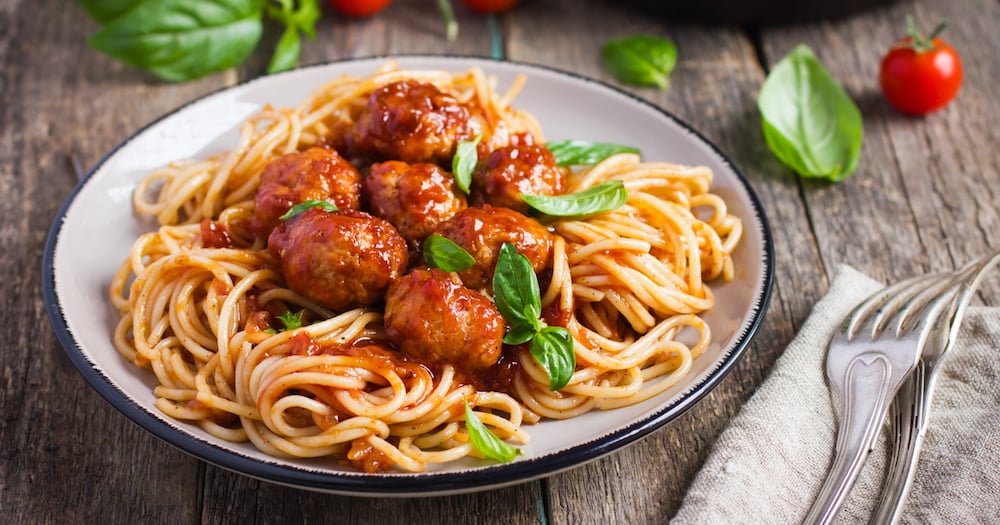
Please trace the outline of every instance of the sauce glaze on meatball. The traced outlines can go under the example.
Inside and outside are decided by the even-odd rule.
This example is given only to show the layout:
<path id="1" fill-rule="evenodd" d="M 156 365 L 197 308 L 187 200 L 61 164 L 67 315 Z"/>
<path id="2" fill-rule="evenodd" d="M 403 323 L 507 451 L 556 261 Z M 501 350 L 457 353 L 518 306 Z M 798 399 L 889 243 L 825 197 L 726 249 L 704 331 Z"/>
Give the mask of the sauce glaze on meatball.
<path id="1" fill-rule="evenodd" d="M 381 300 L 390 283 L 401 276 L 407 267 L 408 257 L 406 242 L 387 221 L 360 211 L 347 210 L 331 213 L 318 208 L 312 208 L 286 221 L 271 233 L 268 243 L 269 250 L 280 262 L 281 271 L 289 288 L 335 311 L 342 312 L 353 308 L 369 306 Z"/>
<path id="2" fill-rule="evenodd" d="M 481 372 L 496 364 L 501 355 L 505 327 L 504 320 L 494 304 L 486 297 L 464 286 L 454 274 L 437 269 L 417 268 L 394 283 L 386 295 L 385 323 L 386 333 L 390 341 L 405 354 L 421 362 L 440 365 L 451 364 L 465 377 Z"/>
<path id="3" fill-rule="evenodd" d="M 434 164 L 409 164 L 399 161 L 389 161 L 372 165 L 369 173 L 363 181 L 364 193 L 373 213 L 389 221 L 410 244 L 416 250 L 426 237 L 432 233 L 439 224 L 467 207 L 466 199 L 457 186 L 453 176 Z"/>
<path id="4" fill-rule="evenodd" d="M 356 168 L 332 149 L 313 147 L 304 151 L 286 154 L 270 162 L 262 172 L 260 186 L 255 199 L 255 217 L 260 237 L 266 237 L 280 222 L 279 217 L 286 213 L 292 206 L 308 200 L 319 200 L 331 202 L 340 209 L 359 209 L 361 196 L 361 175 Z"/>
<path id="5" fill-rule="evenodd" d="M 537 221 L 511 209 L 486 205 L 481 208 L 470 207 L 458 213 L 448 220 L 440 224 L 436 232 L 461 246 L 475 258 L 476 262 L 472 267 L 458 274 L 469 289 L 482 289 L 490 286 L 501 246 L 506 242 L 510 242 L 516 247 L 518 252 L 526 256 L 536 274 L 548 269 L 551 265 L 552 253 L 554 239 L 553 234 Z"/>
<path id="6" fill-rule="evenodd" d="M 543 145 L 511 145 L 494 150 L 474 173 L 472 188 L 475 204 L 480 205 L 486 203 L 496 206 L 510 208 L 523 213 L 528 213 L 528 206 L 521 197 L 522 193 L 547 196 L 559 195 L 565 191 L 566 179 L 564 171 L 558 167 L 554 155 Z"/>
<path id="7" fill-rule="evenodd" d="M 371 94 L 352 131 L 352 146 L 356 152 L 371 159 L 388 160 L 399 160 L 413 164 L 428 162 L 444 166 L 450 164 L 458 142 L 471 139 L 483 131 L 474 129 L 476 124 L 470 125 L 471 109 L 451 95 L 443 92 L 433 85 L 412 80 L 392 82 L 377 89 Z"/>

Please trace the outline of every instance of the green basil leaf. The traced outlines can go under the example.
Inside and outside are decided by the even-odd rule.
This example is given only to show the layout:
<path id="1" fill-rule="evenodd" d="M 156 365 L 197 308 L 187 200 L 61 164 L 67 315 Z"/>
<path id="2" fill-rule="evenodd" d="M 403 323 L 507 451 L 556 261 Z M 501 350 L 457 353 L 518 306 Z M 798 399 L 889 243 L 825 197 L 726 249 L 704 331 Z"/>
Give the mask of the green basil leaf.
<path id="1" fill-rule="evenodd" d="M 293 69 L 298 62 L 301 50 L 301 43 L 299 32 L 301 32 L 311 39 L 315 39 L 315 24 L 320 15 L 318 0 L 299 0 L 298 10 L 293 7 L 293 0 L 279 0 L 280 7 L 273 4 L 268 4 L 268 15 L 286 25 L 285 30 L 277 45 L 266 72 L 274 73 Z"/>
<path id="2" fill-rule="evenodd" d="M 610 143 L 598 143 L 580 140 L 572 139 L 556 142 L 545 143 L 556 159 L 556 164 L 562 166 L 585 165 L 594 165 L 616 154 L 625 153 L 641 154 L 640 150 L 634 147 Z"/>
<path id="3" fill-rule="evenodd" d="M 665 91 L 669 85 L 668 78 L 677 61 L 677 48 L 671 40 L 658 37 L 639 35 L 610 40 L 605 45 L 602 52 L 605 65 L 616 79 L 623 83 L 642 86 L 655 86 Z"/>
<path id="4" fill-rule="evenodd" d="M 503 243 L 499 252 L 492 282 L 495 303 L 501 314 L 514 331 L 520 333 L 524 330 L 523 325 L 529 325 L 534 332 L 541 328 L 539 317 L 541 313 L 540 292 L 537 278 L 527 257 L 517 252 L 516 247 L 510 243 Z"/>
<path id="5" fill-rule="evenodd" d="M 548 373 L 550 380 L 550 389 L 556 391 L 566 386 L 570 380 L 576 368 L 576 363 L 573 339 L 567 329 L 559 326 L 546 326 L 535 335 L 529 346 L 529 350 L 533 357 Z"/>
<path id="6" fill-rule="evenodd" d="M 94 20 L 103 25 L 108 23 L 127 12 L 131 9 L 148 0 L 80 0 L 80 4 L 91 16 Z"/>
<path id="7" fill-rule="evenodd" d="M 510 329 L 505 335 L 502 342 L 509 345 L 518 345 L 530 341 L 535 335 L 538 327 L 523 319 L 520 324 L 512 325 Z"/>
<path id="8" fill-rule="evenodd" d="M 483 136 L 479 135 L 470 141 L 462 141 L 458 144 L 455 155 L 452 162 L 452 172 L 458 186 L 464 193 L 468 194 L 470 190 L 471 180 L 472 174 L 475 169 L 478 162 L 478 157 L 477 146 Z"/>
<path id="9" fill-rule="evenodd" d="M 787 166 L 804 177 L 826 178 L 835 182 L 845 179 L 857 170 L 863 138 L 863 124 L 860 110 L 848 95 L 807 46 L 801 44 L 776 64 L 765 80 L 758 97 L 758 108 L 761 114 L 765 139 L 772 152 Z"/>
<path id="10" fill-rule="evenodd" d="M 113 20 L 90 38 L 89 44 L 94 48 L 132 66 L 147 70 L 168 81 L 186 81 L 233 67 L 241 63 L 251 54 L 260 38 L 262 29 L 263 0 L 160 0 L 141 3 Z"/>
<path id="11" fill-rule="evenodd" d="M 525 202 L 533 209 L 550 216 L 575 216 L 588 215 L 617 209 L 626 203 L 628 199 L 628 193 L 621 180 L 611 180 L 579 192 L 554 196 L 541 196 L 526 194 L 521 195 Z"/>
<path id="12" fill-rule="evenodd" d="M 431 266 L 450 272 L 461 272 L 475 265 L 475 258 L 462 247 L 449 239 L 438 234 L 433 234 L 425 239 L 422 248 L 422 253 L 425 260 Z"/>
<path id="13" fill-rule="evenodd" d="M 287 23 L 295 25 L 298 29 L 310 39 L 316 39 L 315 26 L 321 15 L 320 6 L 318 0 L 299 0 L 299 8 L 293 12 Z"/>
<path id="14" fill-rule="evenodd" d="M 487 427 L 481 422 L 469 406 L 468 401 L 465 401 L 465 406 L 466 428 L 472 443 L 478 451 L 486 457 L 501 462 L 509 462 L 522 453 L 520 449 L 509 444 L 501 440 Z"/>
<path id="15" fill-rule="evenodd" d="M 294 26 L 288 25 L 285 30 L 277 45 L 268 67 L 267 73 L 276 73 L 293 69 L 297 63 L 301 49 L 301 43 L 298 31 Z"/>
<path id="16" fill-rule="evenodd" d="M 329 212 L 333 212 L 338 211 L 338 207 L 329 202 L 320 200 L 307 200 L 293 206 L 285 213 L 278 218 L 281 220 L 287 220 L 313 207 L 319 207 Z"/>

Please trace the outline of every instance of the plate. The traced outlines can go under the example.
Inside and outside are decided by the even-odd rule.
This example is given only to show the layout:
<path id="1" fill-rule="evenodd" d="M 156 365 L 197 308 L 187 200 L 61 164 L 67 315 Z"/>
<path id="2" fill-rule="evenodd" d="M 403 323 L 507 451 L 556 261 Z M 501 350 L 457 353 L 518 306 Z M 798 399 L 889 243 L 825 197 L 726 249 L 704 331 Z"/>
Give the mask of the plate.
<path id="1" fill-rule="evenodd" d="M 502 93 L 520 73 L 527 75 L 527 83 L 513 104 L 538 118 L 547 140 L 571 138 L 628 144 L 641 148 L 645 159 L 708 165 L 715 173 L 713 189 L 744 222 L 744 236 L 733 256 L 738 275 L 732 282 L 712 284 L 718 304 L 704 316 L 713 331 L 713 345 L 699 358 L 685 381 L 660 396 L 630 407 L 590 413 L 565 421 L 547 421 L 525 428 L 533 438 L 516 461 L 502 465 L 470 458 L 421 473 L 392 472 L 372 475 L 354 471 L 330 461 L 276 459 L 255 449 L 250 443 L 223 442 L 194 426 L 165 417 L 154 406 L 153 375 L 122 359 L 113 346 L 112 335 L 118 316 L 108 297 L 108 285 L 139 234 L 155 229 L 153 223 L 133 215 L 130 196 L 137 181 L 151 170 L 178 159 L 199 158 L 231 148 L 236 143 L 238 124 L 267 104 L 292 107 L 327 80 L 343 74 L 366 76 L 390 59 L 381 57 L 331 63 L 260 78 L 195 100 L 145 127 L 110 152 L 80 183 L 62 207 L 50 231 L 44 257 L 44 295 L 51 322 L 66 353 L 90 385 L 122 413 L 159 438 L 204 461 L 260 479 L 313 490 L 352 495 L 410 496 L 470 492 L 533 480 L 586 463 L 640 439 L 678 417 L 716 386 L 745 350 L 762 320 L 770 293 L 773 269 L 773 245 L 762 208 L 748 181 L 718 149 L 688 125 L 654 105 L 598 81 L 540 66 L 462 57 L 410 56 L 394 58 L 402 69 L 444 69 L 458 72 L 476 66 L 495 78 Z"/>

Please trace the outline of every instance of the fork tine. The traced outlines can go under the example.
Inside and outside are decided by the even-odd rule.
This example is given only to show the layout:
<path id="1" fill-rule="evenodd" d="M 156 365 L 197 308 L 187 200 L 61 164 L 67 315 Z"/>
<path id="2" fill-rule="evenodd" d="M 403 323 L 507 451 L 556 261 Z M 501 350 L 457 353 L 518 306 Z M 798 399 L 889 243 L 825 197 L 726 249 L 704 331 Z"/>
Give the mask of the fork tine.
<path id="1" fill-rule="evenodd" d="M 1000 262 L 1000 250 L 969 263 L 956 272 L 956 277 L 962 284 L 951 306 L 947 329 L 937 330 L 933 334 L 938 340 L 928 342 L 924 348 L 918 368 L 901 388 L 893 401 L 890 434 L 891 450 L 887 477 L 884 482 L 879 504 L 869 523 L 880 525 L 895 524 L 900 518 L 904 503 L 911 487 L 924 435 L 928 425 L 928 417 L 936 376 L 944 357 L 948 353 L 957 337 L 966 308 L 988 272 Z"/>
<path id="2" fill-rule="evenodd" d="M 941 279 L 932 283 L 903 305 L 899 314 L 892 318 L 890 327 L 894 328 L 893 332 L 895 337 L 899 337 L 908 330 L 922 330 L 931 325 L 937 324 L 960 291 L 962 286 L 960 277 L 961 273 L 952 273 L 948 274 L 941 274 Z"/>
<path id="3" fill-rule="evenodd" d="M 856 307 L 849 316 L 842 330 L 849 340 L 853 340 L 863 333 L 875 339 L 881 331 L 887 319 L 897 312 L 899 307 L 928 286 L 936 282 L 939 276 L 935 274 L 930 274 L 908 279 L 889 286 L 875 293 Z"/>

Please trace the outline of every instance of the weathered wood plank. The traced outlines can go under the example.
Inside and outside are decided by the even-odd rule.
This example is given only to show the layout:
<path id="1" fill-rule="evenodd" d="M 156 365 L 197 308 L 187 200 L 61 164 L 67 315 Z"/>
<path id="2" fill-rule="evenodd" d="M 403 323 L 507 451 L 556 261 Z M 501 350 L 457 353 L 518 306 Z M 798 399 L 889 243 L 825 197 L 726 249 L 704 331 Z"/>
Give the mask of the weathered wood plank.
<path id="1" fill-rule="evenodd" d="M 213 468 L 208 471 L 205 482 L 206 494 L 203 512 L 205 524 L 239 524 L 251 521 L 265 523 L 367 524 L 376 523 L 434 524 L 455 523 L 503 523 L 528 525 L 541 522 L 540 516 L 541 486 L 539 482 L 474 494 L 423 498 L 373 498 L 351 497 L 315 493 L 252 480 L 244 476 L 235 475 Z"/>
<path id="2" fill-rule="evenodd" d="M 1000 5 L 992 1 L 964 0 L 953 2 L 908 2 L 838 22 L 767 30 L 763 34 L 764 50 L 769 62 L 774 63 L 799 42 L 807 42 L 858 103 L 865 121 L 865 140 L 859 172 L 838 186 L 810 181 L 803 184 L 803 192 L 825 265 L 850 264 L 886 281 L 930 270 L 950 269 L 987 250 L 1000 248 L 1000 194 L 997 190 L 999 157 L 995 146 L 1000 135 L 994 123 L 1000 112 L 994 85 L 1000 69 L 996 59 L 1000 49 L 995 33 L 1000 14 Z M 952 21 L 944 36 L 960 50 L 966 65 L 965 81 L 958 99 L 941 111 L 924 117 L 910 117 L 897 112 L 883 99 L 878 83 L 878 68 L 883 53 L 905 31 L 904 14 L 911 11 L 923 26 L 931 27 L 943 17 Z M 987 285 L 982 296 L 996 304 L 998 288 Z"/>
<path id="3" fill-rule="evenodd" d="M 96 29 L 79 7 L 61 2 L 4 2 L 0 8 L 3 44 L 0 49 L 0 196 L 0 274 L 14 277 L 0 281 L 0 338 L 5 342 L 0 353 L 0 414 L 0 443 L 0 523 L 57 522 L 69 517 L 86 522 L 148 522 L 196 519 L 198 462 L 163 444 L 119 414 L 83 381 L 61 350 L 50 327 L 41 295 L 41 261 L 45 236 L 58 208 L 78 180 L 67 157 L 72 154 L 85 169 L 95 163 L 106 151 L 167 109 L 227 83 L 235 76 L 221 76 L 167 89 L 146 75 L 121 66 L 85 47 L 86 37 Z"/>

